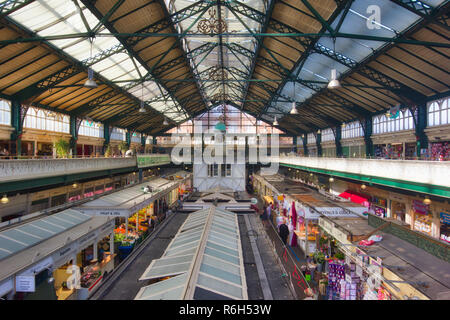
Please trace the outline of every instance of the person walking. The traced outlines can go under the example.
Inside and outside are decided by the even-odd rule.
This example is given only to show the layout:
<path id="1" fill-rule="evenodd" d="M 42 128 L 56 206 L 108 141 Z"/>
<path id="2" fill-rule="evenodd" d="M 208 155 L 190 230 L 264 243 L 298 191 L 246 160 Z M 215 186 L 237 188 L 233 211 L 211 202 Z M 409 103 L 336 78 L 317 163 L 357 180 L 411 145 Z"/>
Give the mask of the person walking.
<path id="1" fill-rule="evenodd" d="M 289 229 L 287 225 L 285 220 L 280 224 L 279 229 L 279 235 L 282 240 L 285 246 L 286 244 L 287 246 L 287 239 L 289 235 Z"/>
<path id="2" fill-rule="evenodd" d="M 267 228 L 268 226 L 268 219 L 266 207 L 264 207 L 264 208 L 261 215 L 261 219 L 264 227 Z"/>

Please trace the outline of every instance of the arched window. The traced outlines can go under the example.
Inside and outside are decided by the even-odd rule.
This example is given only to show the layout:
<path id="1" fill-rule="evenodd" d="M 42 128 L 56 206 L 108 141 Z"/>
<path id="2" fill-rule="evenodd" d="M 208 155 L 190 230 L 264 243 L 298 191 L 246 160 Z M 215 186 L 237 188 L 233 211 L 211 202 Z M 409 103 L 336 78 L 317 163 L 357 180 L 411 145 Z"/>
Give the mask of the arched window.
<path id="1" fill-rule="evenodd" d="M 7 125 L 11 125 L 11 105 L 9 101 L 2 99 L 0 99 L 0 124 Z"/>
<path id="2" fill-rule="evenodd" d="M 80 125 L 80 127 L 78 133 L 80 135 L 94 137 L 99 138 L 103 138 L 104 136 L 104 128 L 102 123 L 90 121 L 88 120 L 83 120 Z"/>
<path id="3" fill-rule="evenodd" d="M 70 121 L 69 116 L 59 113 L 38 108 L 33 107 L 29 108 L 25 117 L 24 123 L 24 127 L 26 128 L 43 130 L 57 132 L 69 133 Z"/>
<path id="4" fill-rule="evenodd" d="M 434 101 L 429 104 L 428 109 L 428 126 L 436 126 L 448 124 L 450 123 L 450 109 L 449 102 L 450 98 L 445 98 L 445 99 Z"/>

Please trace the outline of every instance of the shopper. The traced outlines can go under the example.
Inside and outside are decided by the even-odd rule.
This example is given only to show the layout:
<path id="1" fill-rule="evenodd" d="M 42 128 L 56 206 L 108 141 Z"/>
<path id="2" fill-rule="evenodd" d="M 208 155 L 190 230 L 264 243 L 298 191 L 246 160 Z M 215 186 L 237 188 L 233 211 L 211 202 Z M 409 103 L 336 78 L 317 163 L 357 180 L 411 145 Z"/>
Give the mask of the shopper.
<path id="1" fill-rule="evenodd" d="M 282 240 L 284 245 L 287 245 L 287 239 L 289 235 L 289 229 L 287 225 L 286 226 L 286 222 L 285 218 L 281 224 L 280 223 L 279 230 L 279 235 Z"/>
<path id="2" fill-rule="evenodd" d="M 263 226 L 267 228 L 268 226 L 268 221 L 267 210 L 268 209 L 264 208 L 261 215 L 261 221 L 262 219 Z"/>

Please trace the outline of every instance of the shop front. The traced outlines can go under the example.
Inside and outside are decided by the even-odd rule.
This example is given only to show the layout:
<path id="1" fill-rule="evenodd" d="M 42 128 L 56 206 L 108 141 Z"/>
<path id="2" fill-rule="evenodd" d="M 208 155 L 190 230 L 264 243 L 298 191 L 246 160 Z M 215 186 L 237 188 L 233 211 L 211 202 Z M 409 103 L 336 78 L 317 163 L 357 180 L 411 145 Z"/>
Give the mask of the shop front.
<path id="1" fill-rule="evenodd" d="M 376 196 L 372 196 L 369 209 L 372 212 L 377 216 L 382 218 L 386 218 L 387 216 L 387 199 Z"/>
<path id="2" fill-rule="evenodd" d="M 348 232 L 342 229 L 329 218 L 321 217 L 319 220 L 319 225 L 322 233 L 321 240 L 321 247 L 328 249 L 328 254 L 332 254 L 326 259 L 327 265 L 324 273 L 322 273 L 319 288 L 323 299 L 328 300 L 389 300 L 393 299 L 393 295 L 384 284 L 381 279 L 383 274 L 382 260 L 378 257 L 371 257 L 363 250 L 353 245 L 348 239 Z M 344 225 L 349 220 L 343 220 Z"/>
<path id="3" fill-rule="evenodd" d="M 440 227 L 439 236 L 440 240 L 450 243 L 450 211 L 443 211 L 445 212 L 440 212 L 439 217 L 440 215 Z"/>
<path id="4" fill-rule="evenodd" d="M 391 212 L 392 218 L 393 218 L 401 222 L 406 223 L 406 204 L 401 202 L 399 202 L 392 200 L 391 203 Z"/>
<path id="5" fill-rule="evenodd" d="M 425 204 L 419 200 L 413 200 L 412 205 L 413 212 L 414 216 L 414 220 L 413 229 L 420 232 L 424 233 L 432 237 L 432 232 L 433 216 L 429 205 Z"/>

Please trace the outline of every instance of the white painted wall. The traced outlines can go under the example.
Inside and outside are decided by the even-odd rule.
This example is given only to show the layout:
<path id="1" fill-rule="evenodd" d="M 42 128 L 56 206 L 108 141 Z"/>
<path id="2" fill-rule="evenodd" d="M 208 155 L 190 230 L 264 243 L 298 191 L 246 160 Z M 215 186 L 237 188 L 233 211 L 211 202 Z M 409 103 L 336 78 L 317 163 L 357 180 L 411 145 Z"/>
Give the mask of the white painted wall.
<path id="1" fill-rule="evenodd" d="M 220 164 L 219 167 L 219 177 L 208 177 L 208 164 L 204 163 L 201 164 L 194 164 L 193 167 L 193 186 L 201 192 L 209 190 L 217 187 L 223 189 L 230 189 L 234 191 L 245 191 L 245 164 L 231 164 L 232 177 L 222 177 L 220 173 Z"/>

